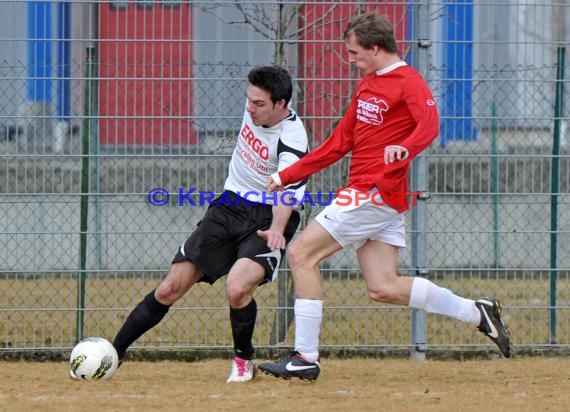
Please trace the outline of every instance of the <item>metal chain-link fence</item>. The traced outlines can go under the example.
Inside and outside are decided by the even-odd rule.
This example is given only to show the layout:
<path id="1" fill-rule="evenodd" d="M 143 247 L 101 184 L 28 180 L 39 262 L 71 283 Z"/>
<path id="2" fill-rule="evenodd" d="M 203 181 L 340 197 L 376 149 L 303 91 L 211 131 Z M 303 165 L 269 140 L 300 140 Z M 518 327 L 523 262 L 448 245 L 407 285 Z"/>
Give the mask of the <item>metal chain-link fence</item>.
<path id="1" fill-rule="evenodd" d="M 313 148 L 325 139 L 344 111 L 360 75 L 348 64 L 341 32 L 357 11 L 377 9 L 393 21 L 403 57 L 422 72 L 434 91 L 441 117 L 440 137 L 425 154 L 428 198 L 423 222 L 427 265 L 421 273 L 413 265 L 416 249 L 408 247 L 400 255 L 400 272 L 423 275 L 463 296 L 473 298 L 490 295 L 501 299 L 516 350 L 561 349 L 570 345 L 569 230 L 570 215 L 568 137 L 569 98 L 567 93 L 570 70 L 565 49 L 570 40 L 570 7 L 565 2 L 537 1 L 488 3 L 445 1 L 264 1 L 120 1 L 32 2 L 0 1 L 0 213 L 0 351 L 58 351 L 70 349 L 80 336 L 102 336 L 111 340 L 129 312 L 165 275 L 176 250 L 206 211 L 198 195 L 191 196 L 196 206 L 181 196 L 191 190 L 221 193 L 244 107 L 247 72 L 256 64 L 285 64 L 295 79 L 293 105 L 305 122 Z M 321 339 L 324 350 L 406 351 L 415 344 L 409 308 L 377 304 L 368 298 L 353 250 L 342 250 L 322 264 L 326 298 Z M 178 302 L 161 323 L 136 341 L 135 349 L 231 349 L 232 341 L 223 281 L 212 286 L 198 285 Z M 257 290 L 259 313 L 254 338 L 256 348 L 266 349 L 293 344 L 291 278 L 285 262 L 278 280 Z M 492 343 L 469 325 L 435 315 L 427 315 L 425 345 L 432 353 L 489 349 Z M 345 184 L 349 157 L 310 178 L 310 193 L 333 192 Z M 153 205 L 148 193 L 160 188 L 157 199 L 169 199 L 161 206 Z M 305 211 L 302 226 L 321 208 L 317 205 Z M 407 222 L 409 246 L 417 228 Z"/>

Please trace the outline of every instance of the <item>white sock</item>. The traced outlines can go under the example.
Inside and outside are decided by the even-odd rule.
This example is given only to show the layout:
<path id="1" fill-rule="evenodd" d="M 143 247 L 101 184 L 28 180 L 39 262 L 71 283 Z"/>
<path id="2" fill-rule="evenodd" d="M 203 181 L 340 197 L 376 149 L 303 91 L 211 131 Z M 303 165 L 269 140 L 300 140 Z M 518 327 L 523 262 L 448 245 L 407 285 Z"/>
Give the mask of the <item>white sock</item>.
<path id="1" fill-rule="evenodd" d="M 323 307 L 323 300 L 296 299 L 294 306 L 295 322 L 295 350 L 301 354 L 308 362 L 316 362 L 319 357 L 318 349 Z"/>
<path id="2" fill-rule="evenodd" d="M 424 278 L 417 277 L 413 280 L 410 296 L 409 308 L 420 309 L 430 313 L 434 313 L 454 318 L 469 323 L 477 325 L 480 323 L 480 311 L 476 308 L 474 300 L 464 298 L 456 295 L 449 290 L 438 286 L 432 282 Z"/>

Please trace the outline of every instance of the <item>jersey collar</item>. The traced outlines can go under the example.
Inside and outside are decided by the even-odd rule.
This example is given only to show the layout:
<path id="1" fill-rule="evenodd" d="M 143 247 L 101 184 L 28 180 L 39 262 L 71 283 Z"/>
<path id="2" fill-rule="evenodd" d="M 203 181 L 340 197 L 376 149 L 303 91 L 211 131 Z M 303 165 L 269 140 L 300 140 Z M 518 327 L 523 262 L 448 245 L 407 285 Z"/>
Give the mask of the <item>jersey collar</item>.
<path id="1" fill-rule="evenodd" d="M 399 67 L 406 66 L 407 66 L 407 63 L 406 62 L 401 60 L 401 61 L 396 62 L 382 69 L 375 71 L 376 75 L 383 75 L 392 71 Z"/>

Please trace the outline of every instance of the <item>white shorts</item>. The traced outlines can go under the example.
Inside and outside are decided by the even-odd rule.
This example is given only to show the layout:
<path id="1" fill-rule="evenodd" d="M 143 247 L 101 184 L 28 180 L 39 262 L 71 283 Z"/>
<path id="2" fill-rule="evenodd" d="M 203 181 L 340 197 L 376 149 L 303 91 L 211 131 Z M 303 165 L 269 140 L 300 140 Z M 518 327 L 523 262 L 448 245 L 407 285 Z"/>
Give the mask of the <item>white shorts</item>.
<path id="1" fill-rule="evenodd" d="M 346 188 L 339 191 L 343 193 L 320 212 L 314 219 L 343 247 L 352 246 L 358 249 L 368 240 L 376 240 L 399 247 L 405 247 L 405 214 L 397 211 L 384 203 L 377 189 L 373 189 L 368 192 Z"/>

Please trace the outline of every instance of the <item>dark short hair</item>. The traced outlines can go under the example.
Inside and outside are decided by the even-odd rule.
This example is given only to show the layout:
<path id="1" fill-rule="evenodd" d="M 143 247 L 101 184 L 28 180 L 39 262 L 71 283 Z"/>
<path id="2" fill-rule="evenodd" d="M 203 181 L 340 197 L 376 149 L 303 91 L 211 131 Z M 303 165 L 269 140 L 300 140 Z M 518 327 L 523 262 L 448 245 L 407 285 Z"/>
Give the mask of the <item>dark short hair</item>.
<path id="1" fill-rule="evenodd" d="M 252 85 L 268 92 L 270 96 L 271 100 L 274 104 L 281 100 L 285 100 L 285 106 L 289 103 L 292 97 L 293 89 L 292 81 L 288 71 L 284 68 L 275 66 L 258 66 L 251 70 L 248 75 L 248 82 Z"/>
<path id="2" fill-rule="evenodd" d="M 372 11 L 357 16 L 348 24 L 344 33 L 344 39 L 347 40 L 351 34 L 354 34 L 358 44 L 366 49 L 370 49 L 376 46 L 390 53 L 397 53 L 398 49 L 392 24 L 385 17 L 378 15 L 376 11 Z"/>

